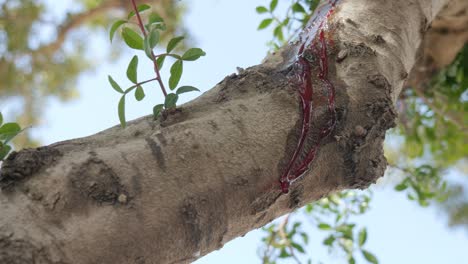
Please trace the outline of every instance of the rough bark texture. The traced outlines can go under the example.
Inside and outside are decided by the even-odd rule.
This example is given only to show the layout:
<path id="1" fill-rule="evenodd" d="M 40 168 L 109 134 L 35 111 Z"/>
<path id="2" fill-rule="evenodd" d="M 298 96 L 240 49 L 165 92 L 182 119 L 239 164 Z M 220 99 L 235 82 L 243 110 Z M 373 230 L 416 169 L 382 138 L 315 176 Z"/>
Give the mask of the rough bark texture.
<path id="1" fill-rule="evenodd" d="M 395 115 L 394 104 L 415 62 L 416 54 L 427 28 L 448 0 L 343 0 L 328 23 L 328 34 L 333 43 L 328 49 L 329 76 L 336 89 L 337 125 L 332 134 L 322 142 L 310 172 L 292 185 L 289 194 L 281 194 L 278 181 L 293 152 L 300 132 L 301 118 L 296 87 L 290 83 L 291 66 L 296 58 L 298 45 L 291 45 L 267 58 L 263 63 L 227 77 L 215 87 L 197 99 L 170 113 L 165 113 L 159 122 L 147 116 L 131 122 L 126 129 L 115 127 L 89 137 L 71 140 L 36 149 L 27 149 L 13 154 L 4 162 L 0 175 L 0 263 L 188 263 L 222 246 L 227 242 L 296 208 L 332 192 L 347 188 L 366 188 L 385 172 L 386 164 L 382 149 L 385 131 L 394 125 Z M 328 118 L 325 104 L 315 101 L 312 131 Z M 317 85 L 316 94 L 324 93 L 324 87 Z"/>

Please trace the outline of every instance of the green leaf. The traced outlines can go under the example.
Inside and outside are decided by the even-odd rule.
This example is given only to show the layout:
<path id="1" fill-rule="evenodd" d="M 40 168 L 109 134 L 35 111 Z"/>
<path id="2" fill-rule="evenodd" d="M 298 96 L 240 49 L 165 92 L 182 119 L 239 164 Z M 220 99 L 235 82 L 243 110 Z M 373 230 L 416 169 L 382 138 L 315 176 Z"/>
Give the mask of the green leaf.
<path id="1" fill-rule="evenodd" d="M 297 12 L 304 13 L 306 12 L 302 5 L 300 3 L 296 2 L 292 7 L 293 12 Z"/>
<path id="2" fill-rule="evenodd" d="M 330 225 L 325 223 L 320 223 L 318 226 L 319 229 L 324 230 L 330 230 L 332 229 Z"/>
<path id="3" fill-rule="evenodd" d="M 0 142 L 0 161 L 4 159 L 8 154 L 11 150 L 11 146 L 4 144 Z"/>
<path id="4" fill-rule="evenodd" d="M 201 91 L 195 87 L 191 86 L 182 86 L 177 89 L 176 94 L 180 94 L 189 92 L 194 91 L 199 91 L 197 92 Z"/>
<path id="5" fill-rule="evenodd" d="M 367 239 L 367 232 L 366 228 L 362 228 L 359 232 L 358 237 L 359 246 L 362 247 L 365 243 Z"/>
<path id="6" fill-rule="evenodd" d="M 302 246 L 296 243 L 292 242 L 291 245 L 291 246 L 299 251 L 299 252 L 304 253 L 305 253 L 305 251 Z"/>
<path id="7" fill-rule="evenodd" d="M 108 80 L 114 90 L 118 92 L 123 94 L 124 92 L 121 88 L 113 79 L 109 74 L 108 76 Z"/>
<path id="8" fill-rule="evenodd" d="M 159 105 L 155 105 L 153 108 L 153 118 L 156 119 L 157 119 L 162 110 L 164 106 L 163 104 L 157 104 Z"/>
<path id="9" fill-rule="evenodd" d="M 169 87 L 172 90 L 176 88 L 180 80 L 183 70 L 183 63 L 181 60 L 177 60 L 172 66 L 170 70 Z"/>
<path id="10" fill-rule="evenodd" d="M 110 38 L 110 42 L 112 42 L 113 38 L 115 34 L 115 33 L 119 27 L 128 22 L 125 20 L 119 20 L 115 22 L 114 22 L 112 26 L 111 27 L 109 35 Z"/>
<path id="11" fill-rule="evenodd" d="M 278 25 L 274 30 L 274 36 L 278 38 L 278 40 L 283 41 L 284 39 L 283 31 L 282 30 L 282 25 Z"/>
<path id="12" fill-rule="evenodd" d="M 278 2 L 278 0 L 272 0 L 270 3 L 270 12 L 272 12 L 276 9 Z"/>
<path id="13" fill-rule="evenodd" d="M 175 37 L 170 40 L 167 45 L 166 52 L 169 53 L 184 39 L 184 36 L 178 36 L 180 37 Z"/>
<path id="14" fill-rule="evenodd" d="M 398 191 L 402 191 L 408 188 L 408 183 L 407 185 L 406 181 L 403 182 L 395 186 L 395 190 Z"/>
<path id="15" fill-rule="evenodd" d="M 156 60 L 156 62 L 159 70 L 160 69 L 164 66 L 163 65 L 166 57 L 164 54 L 163 56 L 159 56 Z"/>
<path id="16" fill-rule="evenodd" d="M 3 121 L 3 116 L 1 112 L 0 113 L 0 125 L 2 125 Z"/>
<path id="17" fill-rule="evenodd" d="M 135 49 L 142 50 L 144 49 L 143 38 L 137 33 L 133 30 L 127 27 L 124 27 L 122 31 L 122 36 L 124 40 L 124 41 L 129 47 Z"/>
<path id="18" fill-rule="evenodd" d="M 160 37 L 159 32 L 158 30 L 154 28 L 149 33 L 147 37 L 147 40 L 150 48 L 152 49 L 156 46 L 159 41 Z"/>
<path id="19" fill-rule="evenodd" d="M 144 41 L 144 47 L 145 55 L 151 60 L 153 60 L 153 52 L 152 48 L 151 48 L 147 37 Z"/>
<path id="20" fill-rule="evenodd" d="M 169 93 L 165 98 L 165 102 L 164 105 L 166 109 L 175 108 L 178 100 L 178 95 L 173 93 Z"/>
<path id="21" fill-rule="evenodd" d="M 144 99 L 145 95 L 143 88 L 139 85 L 138 85 L 135 91 L 135 99 L 138 101 L 140 101 Z"/>
<path id="22" fill-rule="evenodd" d="M 151 8 L 149 5 L 146 4 L 142 4 L 137 7 L 138 12 L 140 13 Z M 127 18 L 129 19 L 136 15 L 137 14 L 133 11 L 132 11 L 129 13 Z"/>
<path id="23" fill-rule="evenodd" d="M 21 132 L 21 127 L 16 123 L 4 123 L 0 128 L 0 140 L 3 140 L 5 143 L 9 141 L 13 138 L 19 133 Z"/>
<path id="24" fill-rule="evenodd" d="M 181 60 L 192 61 L 196 60 L 202 56 L 205 56 L 206 54 L 202 49 L 198 48 L 191 48 L 184 53 Z"/>
<path id="25" fill-rule="evenodd" d="M 154 23 L 162 23 L 164 22 L 163 18 L 156 13 L 154 13 L 154 12 L 150 14 L 148 20 L 148 25 L 150 25 Z"/>
<path id="26" fill-rule="evenodd" d="M 277 257 L 282 258 L 287 258 L 292 256 L 287 252 L 285 248 L 282 248 L 280 252 L 280 255 Z"/>
<path id="27" fill-rule="evenodd" d="M 121 126 L 124 128 L 126 127 L 125 108 L 125 95 L 123 95 L 119 101 L 118 106 L 118 114 Z"/>
<path id="28" fill-rule="evenodd" d="M 272 23 L 273 19 L 269 18 L 262 20 L 258 27 L 258 31 L 259 30 L 263 29 L 267 27 Z"/>
<path id="29" fill-rule="evenodd" d="M 373 264 L 378 264 L 378 260 L 377 259 L 373 254 L 366 250 L 362 250 L 362 253 L 365 259 L 369 262 Z"/>
<path id="30" fill-rule="evenodd" d="M 348 259 L 348 264 L 354 264 L 357 262 L 355 260 L 351 255 Z"/>
<path id="31" fill-rule="evenodd" d="M 302 236 L 300 237 L 302 237 L 305 244 L 308 244 L 309 239 L 307 233 L 303 232 L 299 234 Z"/>
<path id="32" fill-rule="evenodd" d="M 256 8 L 256 12 L 259 14 L 265 13 L 269 11 L 268 10 L 266 7 L 262 6 L 257 6 Z"/>
<path id="33" fill-rule="evenodd" d="M 127 74 L 128 79 L 132 82 L 136 84 L 137 82 L 137 73 L 138 61 L 138 57 L 135 55 L 131 60 L 128 66 L 126 74 Z"/>
<path id="34" fill-rule="evenodd" d="M 336 238 L 332 235 L 331 235 L 327 237 L 323 242 L 324 245 L 331 246 L 335 240 Z"/>

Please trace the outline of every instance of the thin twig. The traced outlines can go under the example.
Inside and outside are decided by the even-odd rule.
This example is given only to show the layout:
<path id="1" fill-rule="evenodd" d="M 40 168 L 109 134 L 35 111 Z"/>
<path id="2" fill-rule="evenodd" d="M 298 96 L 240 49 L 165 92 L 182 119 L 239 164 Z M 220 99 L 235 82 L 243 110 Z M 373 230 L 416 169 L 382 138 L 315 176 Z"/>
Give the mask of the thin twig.
<path id="1" fill-rule="evenodd" d="M 167 96 L 167 93 L 164 85 L 162 81 L 160 73 L 159 68 L 156 61 L 156 57 L 153 51 L 151 49 L 151 55 L 154 67 L 155 75 L 156 73 L 156 78 L 165 97 Z M 135 2 L 135 0 L 131 0 L 133 8 L 137 18 L 139 26 L 141 30 L 144 37 L 146 38 L 147 36 L 146 30 L 145 29 Z"/>

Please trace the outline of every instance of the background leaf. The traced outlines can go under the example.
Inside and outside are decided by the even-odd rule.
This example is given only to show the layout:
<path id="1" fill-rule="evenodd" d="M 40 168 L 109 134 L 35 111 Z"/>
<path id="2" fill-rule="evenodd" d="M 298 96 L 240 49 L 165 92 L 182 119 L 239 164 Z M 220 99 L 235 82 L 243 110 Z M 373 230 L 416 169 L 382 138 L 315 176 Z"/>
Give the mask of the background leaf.
<path id="1" fill-rule="evenodd" d="M 173 93 L 171 93 L 166 96 L 164 105 L 166 109 L 168 109 L 176 107 L 176 104 L 178 100 L 178 95 Z"/>
<path id="2" fill-rule="evenodd" d="M 273 19 L 269 18 L 262 20 L 259 25 L 258 27 L 258 31 L 259 30 L 263 29 L 267 27 L 272 23 Z"/>
<path id="3" fill-rule="evenodd" d="M 0 160 L 3 160 L 8 154 L 11 150 L 11 146 L 3 144 L 0 144 Z"/>
<path id="4" fill-rule="evenodd" d="M 118 20 L 112 24 L 109 34 L 110 42 L 112 42 L 114 36 L 117 29 L 124 24 L 128 22 L 125 20 Z"/>
<path id="5" fill-rule="evenodd" d="M 362 253 L 365 259 L 369 262 L 373 264 L 378 264 L 378 260 L 377 259 L 373 254 L 366 250 L 362 250 Z"/>
<path id="6" fill-rule="evenodd" d="M 184 38 L 184 36 L 181 36 L 173 38 L 168 42 L 167 46 L 166 51 L 168 53 L 170 53 Z"/>
<path id="7" fill-rule="evenodd" d="M 183 70 L 183 63 L 181 60 L 177 60 L 172 66 L 170 70 L 171 76 L 170 74 L 169 82 L 169 86 L 171 90 L 175 89 L 177 86 L 180 80 Z"/>
<path id="8" fill-rule="evenodd" d="M 256 8 L 256 12 L 259 14 L 265 13 L 269 11 L 268 10 L 266 7 L 262 6 L 257 6 Z"/>
<path id="9" fill-rule="evenodd" d="M 157 119 L 162 110 L 164 106 L 164 104 L 157 104 L 159 105 L 155 105 L 153 108 L 153 118 L 156 119 Z"/>
<path id="10" fill-rule="evenodd" d="M 182 86 L 177 89 L 176 94 L 180 94 L 189 92 L 194 91 L 201 91 L 195 87 L 191 86 Z"/>
<path id="11" fill-rule="evenodd" d="M 133 30 L 127 27 L 124 27 L 122 31 L 122 36 L 124 40 L 124 41 L 129 47 L 134 49 L 143 50 L 144 48 L 143 42 L 143 38 L 137 33 Z"/>
<path id="12" fill-rule="evenodd" d="M 121 128 L 125 128 L 126 126 L 125 108 L 125 95 L 123 95 L 119 101 L 118 106 L 118 114 L 121 126 L 123 127 Z"/>
<path id="13" fill-rule="evenodd" d="M 128 79 L 132 82 L 136 84 L 137 82 L 137 73 L 138 61 L 138 57 L 135 55 L 131 60 L 127 68 L 127 72 L 126 72 Z"/>
<path id="14" fill-rule="evenodd" d="M 145 95 L 143 88 L 139 85 L 138 85 L 135 91 L 135 99 L 138 101 L 140 101 L 144 99 Z"/>
<path id="15" fill-rule="evenodd" d="M 140 13 L 151 8 L 149 5 L 145 4 L 142 4 L 137 7 L 138 12 Z M 133 10 L 129 13 L 127 18 L 129 19 L 136 15 L 136 14 Z"/>
<path id="16" fill-rule="evenodd" d="M 16 123 L 4 123 L 0 128 L 0 140 L 3 140 L 5 143 L 9 141 L 13 138 L 19 133 L 21 132 L 21 127 Z"/>
<path id="17" fill-rule="evenodd" d="M 113 79 L 109 74 L 108 76 L 108 80 L 114 90 L 118 92 L 123 94 L 124 92 L 121 88 Z"/>
<path id="18" fill-rule="evenodd" d="M 192 61 L 196 60 L 202 56 L 205 56 L 206 54 L 202 49 L 198 48 L 191 48 L 184 53 L 181 60 Z"/>

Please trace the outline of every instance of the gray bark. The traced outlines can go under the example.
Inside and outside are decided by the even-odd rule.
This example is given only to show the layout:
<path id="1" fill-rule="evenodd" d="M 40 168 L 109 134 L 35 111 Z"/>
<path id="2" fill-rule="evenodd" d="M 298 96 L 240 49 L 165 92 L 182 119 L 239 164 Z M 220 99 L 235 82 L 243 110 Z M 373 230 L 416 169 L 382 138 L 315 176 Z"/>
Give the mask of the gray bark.
<path id="1" fill-rule="evenodd" d="M 288 194 L 281 194 L 278 181 L 296 145 L 301 127 L 301 114 L 296 88 L 290 81 L 291 66 L 296 57 L 299 44 L 293 44 L 270 56 L 261 64 L 227 77 L 202 96 L 155 121 L 150 116 L 134 120 L 124 130 L 117 126 L 88 137 L 66 141 L 35 149 L 26 149 L 12 155 L 4 162 L 0 175 L 0 263 L 187 263 L 223 246 L 227 242 L 296 208 L 336 191 L 349 188 L 366 188 L 384 173 L 386 166 L 382 145 L 386 130 L 394 125 L 396 115 L 394 104 L 415 62 L 417 51 L 430 24 L 449 0 L 343 0 L 328 23 L 328 33 L 335 44 L 328 49 L 329 76 L 336 89 L 337 125 L 332 134 L 322 141 L 315 160 L 307 174 L 293 184 Z M 312 131 L 327 119 L 326 104 L 316 104 Z M 315 89 L 319 95 L 325 88 L 319 85 Z"/>

